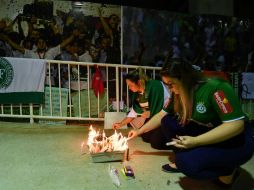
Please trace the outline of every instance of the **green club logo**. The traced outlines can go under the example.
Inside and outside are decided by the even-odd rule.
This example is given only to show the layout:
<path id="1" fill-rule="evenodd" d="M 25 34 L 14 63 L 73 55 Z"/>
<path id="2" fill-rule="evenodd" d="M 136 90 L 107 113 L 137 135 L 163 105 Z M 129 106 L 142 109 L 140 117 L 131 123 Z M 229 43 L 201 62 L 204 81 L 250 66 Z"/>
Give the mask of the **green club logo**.
<path id="1" fill-rule="evenodd" d="M 8 87 L 11 83 L 13 79 L 14 73 L 12 65 L 9 62 L 9 61 L 4 58 L 0 58 L 0 90 L 3 89 L 9 88 Z"/>
<path id="2" fill-rule="evenodd" d="M 199 102 L 196 106 L 196 108 L 197 112 L 201 113 L 205 113 L 206 112 L 206 108 L 203 102 Z"/>

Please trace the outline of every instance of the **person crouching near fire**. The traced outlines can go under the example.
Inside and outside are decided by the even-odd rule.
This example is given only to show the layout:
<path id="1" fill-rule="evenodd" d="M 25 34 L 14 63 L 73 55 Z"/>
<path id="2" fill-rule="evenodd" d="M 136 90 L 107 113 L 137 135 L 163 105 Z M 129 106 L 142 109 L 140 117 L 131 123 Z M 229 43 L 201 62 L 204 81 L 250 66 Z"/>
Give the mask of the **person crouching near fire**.
<path id="1" fill-rule="evenodd" d="M 139 68 L 128 73 L 125 77 L 126 83 L 128 87 L 131 92 L 132 103 L 132 107 L 130 111 L 126 117 L 121 121 L 113 124 L 113 129 L 118 129 L 125 125 L 129 124 L 135 129 L 142 128 L 143 124 L 152 118 L 156 114 L 165 106 L 168 101 L 170 97 L 170 93 L 167 88 L 162 82 L 162 81 L 150 79 L 144 72 L 143 68 Z M 163 138 L 163 133 L 160 127 L 156 129 L 152 130 L 142 135 L 141 136 L 144 142 L 150 143 L 153 148 L 163 150 L 169 148 L 165 144 L 167 139 Z"/>
<path id="2" fill-rule="evenodd" d="M 164 109 L 158 113 L 141 128 L 129 132 L 128 137 L 133 138 L 139 135 L 143 135 L 159 126 L 165 131 L 164 135 L 168 138 L 175 154 L 175 161 L 162 166 L 162 170 L 166 172 L 181 172 L 187 176 L 198 179 L 210 179 L 215 183 L 223 187 L 231 187 L 239 175 L 239 167 L 248 161 L 253 156 L 254 148 L 254 142 L 251 129 L 248 122 L 248 118 L 243 113 L 239 99 L 233 89 L 228 82 L 221 79 L 211 78 L 205 78 L 202 72 L 198 71 L 190 64 L 180 59 L 181 60 L 174 60 L 164 65 L 161 71 L 162 81 L 171 89 L 172 95 L 171 101 L 167 109 Z M 174 117 L 168 113 L 170 109 L 174 111 Z"/>

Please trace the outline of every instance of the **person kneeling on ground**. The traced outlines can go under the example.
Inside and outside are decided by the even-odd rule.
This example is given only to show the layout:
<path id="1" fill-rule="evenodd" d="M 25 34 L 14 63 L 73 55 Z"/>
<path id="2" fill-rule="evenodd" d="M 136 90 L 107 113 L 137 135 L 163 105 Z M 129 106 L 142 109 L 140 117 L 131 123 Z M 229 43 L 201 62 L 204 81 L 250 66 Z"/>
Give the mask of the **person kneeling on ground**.
<path id="1" fill-rule="evenodd" d="M 126 83 L 132 93 L 131 95 L 132 99 L 132 107 L 126 118 L 119 122 L 113 124 L 113 129 L 118 129 L 125 125 L 129 124 L 135 129 L 142 128 L 143 124 L 146 122 L 162 109 L 164 105 L 169 101 L 170 94 L 166 86 L 161 82 L 163 81 L 149 79 L 147 75 L 144 73 L 143 69 L 139 68 L 139 69 L 132 71 L 125 76 Z M 153 148 L 158 149 L 166 149 L 170 148 L 164 145 L 167 141 L 164 136 L 160 127 L 156 129 L 152 130 L 145 134 L 141 135 L 143 141 L 150 143 Z"/>
<path id="2" fill-rule="evenodd" d="M 239 175 L 239 167 L 248 161 L 253 156 L 254 148 L 254 141 L 251 129 L 248 123 L 248 119 L 243 112 L 238 97 L 228 82 L 217 78 L 206 78 L 203 73 L 194 69 L 192 65 L 181 60 L 174 60 L 164 65 L 161 71 L 162 81 L 171 89 L 172 95 L 171 101 L 168 107 L 157 114 L 140 129 L 130 131 L 127 137 L 132 138 L 141 135 L 160 126 L 163 130 L 173 148 L 175 155 L 175 159 L 174 163 L 167 164 L 162 166 L 162 170 L 166 172 L 181 172 L 192 178 L 210 180 L 223 187 L 231 187 L 234 182 Z M 168 114 L 169 110 L 173 110 L 174 116 Z"/>

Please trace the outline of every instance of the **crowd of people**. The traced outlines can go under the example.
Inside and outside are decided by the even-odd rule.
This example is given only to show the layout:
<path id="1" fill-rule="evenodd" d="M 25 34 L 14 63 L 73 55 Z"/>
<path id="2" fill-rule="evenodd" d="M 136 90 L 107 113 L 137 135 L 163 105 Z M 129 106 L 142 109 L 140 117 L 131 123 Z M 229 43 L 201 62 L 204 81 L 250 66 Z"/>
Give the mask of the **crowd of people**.
<path id="1" fill-rule="evenodd" d="M 71 10 L 67 13 L 57 10 L 55 16 L 50 20 L 44 20 L 33 15 L 26 16 L 19 14 L 13 21 L 8 23 L 3 19 L 0 20 L 0 56 L 15 57 L 41 58 L 74 61 L 121 64 L 121 53 L 124 55 L 123 64 L 136 65 L 162 66 L 163 62 L 169 58 L 176 58 L 180 56 L 205 70 L 235 72 L 251 72 L 254 70 L 253 57 L 254 38 L 253 37 L 253 20 L 249 18 L 240 18 L 220 16 L 196 15 L 185 15 L 177 13 L 167 12 L 158 12 L 157 10 L 139 9 L 129 7 L 125 7 L 123 13 L 123 52 L 120 51 L 121 33 L 121 20 L 116 14 L 112 14 L 108 17 L 103 17 L 104 7 L 100 7 L 97 11 L 98 17 L 86 16 Z M 45 52 L 62 44 L 59 50 L 49 56 L 50 53 Z M 27 22 L 28 28 L 28 32 L 25 36 L 21 22 Z M 39 41 L 45 41 L 45 48 L 42 50 L 37 47 Z M 18 31 L 12 30 L 15 23 L 18 27 Z M 31 50 L 35 52 L 33 55 L 24 50 Z"/>
<path id="2" fill-rule="evenodd" d="M 119 30 L 120 19 L 117 15 L 113 14 L 106 18 L 103 15 L 103 8 L 99 7 L 98 10 L 99 17 L 85 16 L 81 13 L 73 11 L 65 12 L 57 10 L 57 14 L 50 19 L 45 20 L 32 15 L 27 16 L 19 13 L 13 21 L 8 23 L 5 19 L 0 19 L 0 36 L 1 44 L 0 48 L 1 52 L 1 56 L 13 57 L 17 57 L 55 59 L 91 62 L 116 63 L 120 63 L 120 28 Z M 46 56 L 46 52 L 53 48 L 58 46 L 61 43 L 61 51 L 56 54 L 50 56 Z M 27 35 L 24 34 L 24 28 L 22 28 L 22 22 L 26 22 L 28 27 Z M 39 52 L 38 56 L 26 54 L 25 50 L 32 50 L 37 54 Z M 43 48 L 38 48 L 38 42 L 45 44 Z M 14 25 L 18 25 L 18 31 L 14 31 Z M 71 40 L 68 38 L 72 36 Z"/>
<path id="3" fill-rule="evenodd" d="M 84 62 L 109 63 L 120 64 L 120 30 L 119 26 L 120 22 L 120 18 L 115 14 L 111 14 L 108 18 L 103 15 L 104 11 L 104 7 L 98 7 L 97 11 L 99 16 L 98 17 L 86 16 L 82 13 L 73 11 L 69 11 L 68 13 L 58 10 L 56 11 L 57 15 L 53 16 L 52 19 L 43 19 L 39 18 L 34 15 L 27 15 L 19 14 L 13 21 L 8 23 L 5 19 L 0 19 L 0 56 L 5 57 L 33 58 L 54 60 L 75 61 Z M 63 87 L 66 80 L 67 66 L 61 66 L 61 75 Z M 57 69 L 51 68 L 52 81 L 51 81 L 54 86 L 54 79 L 58 77 Z M 25 34 L 22 22 L 26 22 L 29 31 Z M 75 65 L 72 69 L 72 78 L 75 78 L 76 74 L 76 69 Z M 18 31 L 14 30 L 14 25 L 18 25 Z"/>
<path id="4" fill-rule="evenodd" d="M 124 50 L 125 64 L 157 66 L 162 66 L 163 62 L 168 58 L 184 57 L 193 64 L 198 65 L 204 70 L 218 71 L 235 72 L 254 72 L 253 63 L 254 39 L 253 34 L 254 28 L 253 23 L 253 19 L 249 18 L 240 18 L 217 15 L 189 15 L 170 12 L 144 9 L 126 7 L 124 13 L 125 13 L 124 31 L 130 35 L 124 36 Z"/>

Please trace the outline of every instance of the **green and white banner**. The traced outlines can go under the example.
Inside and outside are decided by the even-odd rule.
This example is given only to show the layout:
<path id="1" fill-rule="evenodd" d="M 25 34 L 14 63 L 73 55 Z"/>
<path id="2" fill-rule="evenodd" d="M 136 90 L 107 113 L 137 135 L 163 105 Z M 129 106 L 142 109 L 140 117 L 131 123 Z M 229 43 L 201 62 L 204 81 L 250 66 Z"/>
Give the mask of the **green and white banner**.
<path id="1" fill-rule="evenodd" d="M 23 104 L 34 103 L 39 104 L 43 103 L 44 91 L 44 84 L 46 72 L 46 64 L 45 60 L 25 58 L 0 57 L 0 104 L 14 104 L 25 103 Z"/>

